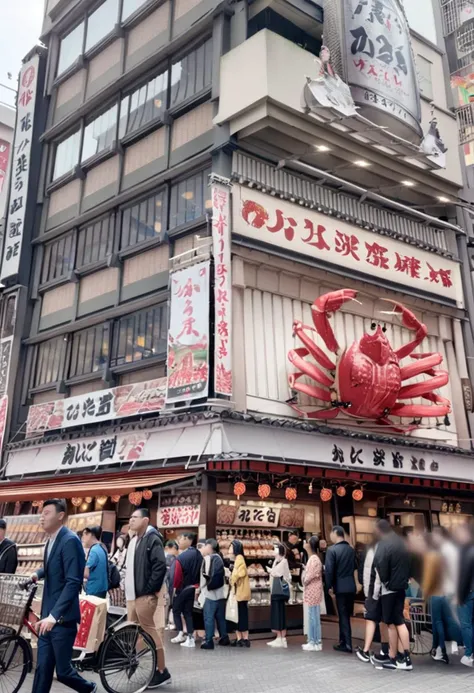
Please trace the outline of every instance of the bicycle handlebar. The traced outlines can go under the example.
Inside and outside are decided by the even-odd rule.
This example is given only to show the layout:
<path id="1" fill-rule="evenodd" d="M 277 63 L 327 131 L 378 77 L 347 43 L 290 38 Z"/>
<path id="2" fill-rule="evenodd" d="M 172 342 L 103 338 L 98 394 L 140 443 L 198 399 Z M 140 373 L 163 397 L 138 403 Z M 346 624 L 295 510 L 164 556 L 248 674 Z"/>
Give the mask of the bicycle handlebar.
<path id="1" fill-rule="evenodd" d="M 31 587 L 31 586 L 36 584 L 36 581 L 30 579 L 26 581 L 18 584 L 19 588 L 26 591 L 27 590 Z"/>

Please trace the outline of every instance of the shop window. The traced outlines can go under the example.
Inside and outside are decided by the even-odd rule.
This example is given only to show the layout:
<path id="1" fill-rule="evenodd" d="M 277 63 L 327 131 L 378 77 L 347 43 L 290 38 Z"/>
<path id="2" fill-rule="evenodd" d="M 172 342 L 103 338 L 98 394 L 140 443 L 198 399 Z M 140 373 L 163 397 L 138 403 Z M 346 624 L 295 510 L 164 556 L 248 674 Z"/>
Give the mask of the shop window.
<path id="1" fill-rule="evenodd" d="M 163 191 L 145 199 L 130 207 L 124 210 L 122 216 L 121 238 L 120 247 L 122 249 L 132 247 L 146 240 L 160 237 L 165 229 L 165 193 Z"/>
<path id="2" fill-rule="evenodd" d="M 84 21 L 63 38 L 61 40 L 59 50 L 58 68 L 57 72 L 58 76 L 68 69 L 78 58 L 83 53 Z"/>
<path id="3" fill-rule="evenodd" d="M 122 21 L 126 21 L 130 16 L 146 3 L 149 0 L 123 0 L 122 17 Z"/>
<path id="4" fill-rule="evenodd" d="M 96 10 L 89 15 L 87 22 L 86 43 L 85 48 L 86 52 L 101 41 L 105 37 L 112 32 L 118 21 L 119 0 L 105 0 Z"/>
<path id="5" fill-rule="evenodd" d="M 136 131 L 146 124 L 161 118 L 166 108 L 168 77 L 168 71 L 164 71 L 130 94 L 123 98 L 120 109 L 119 138 Z"/>
<path id="6" fill-rule="evenodd" d="M 115 217 L 111 214 L 79 230 L 76 267 L 80 267 L 105 260 L 113 251 L 113 242 Z"/>
<path id="7" fill-rule="evenodd" d="M 53 181 L 73 171 L 79 160 L 80 138 L 80 132 L 79 130 L 61 142 L 56 147 L 53 174 Z"/>
<path id="8" fill-rule="evenodd" d="M 159 356 L 165 356 L 167 345 L 168 315 L 167 304 L 162 304 L 118 319 L 114 326 L 112 352 L 110 366 L 114 367 L 129 363 L 138 362 L 148 358 Z"/>
<path id="9" fill-rule="evenodd" d="M 12 336 L 14 333 L 15 322 L 16 316 L 16 295 L 12 295 L 7 299 L 5 308 L 3 318 L 1 333 L 1 337 L 6 338 Z"/>
<path id="10" fill-rule="evenodd" d="M 74 243 L 72 234 L 69 234 L 59 239 L 45 245 L 42 268 L 41 283 L 44 284 L 58 279 L 67 277 L 74 266 Z"/>
<path id="11" fill-rule="evenodd" d="M 179 182 L 174 184 L 171 189 L 170 210 L 170 228 L 184 224 L 200 218 L 212 208 L 211 195 L 211 190 L 209 184 L 209 176 L 212 170 L 209 168 Z"/>
<path id="12" fill-rule="evenodd" d="M 31 382 L 31 387 L 37 387 L 48 384 L 57 382 L 61 379 L 63 359 L 67 344 L 63 336 L 43 342 L 35 347 L 36 351 L 34 361 L 34 365 Z"/>
<path id="13" fill-rule="evenodd" d="M 417 59 L 416 62 L 418 70 L 419 87 L 422 94 L 429 99 L 433 99 L 433 94 L 432 71 L 433 64 L 421 55 L 417 55 Z"/>
<path id="14" fill-rule="evenodd" d="M 212 39 L 209 40 L 180 60 L 172 65 L 171 74 L 171 90 L 170 107 L 173 107 L 199 93 L 205 89 L 211 87 L 212 81 Z"/>
<path id="15" fill-rule="evenodd" d="M 116 130 L 118 109 L 118 105 L 116 104 L 96 118 L 85 127 L 81 161 L 82 162 L 102 152 L 112 148 L 116 140 Z"/>
<path id="16" fill-rule="evenodd" d="M 107 363 L 109 352 L 109 325 L 107 323 L 103 325 L 98 325 L 89 329 L 83 330 L 73 335 L 72 345 L 71 360 L 69 374 L 70 378 L 96 373 L 103 369 Z"/>

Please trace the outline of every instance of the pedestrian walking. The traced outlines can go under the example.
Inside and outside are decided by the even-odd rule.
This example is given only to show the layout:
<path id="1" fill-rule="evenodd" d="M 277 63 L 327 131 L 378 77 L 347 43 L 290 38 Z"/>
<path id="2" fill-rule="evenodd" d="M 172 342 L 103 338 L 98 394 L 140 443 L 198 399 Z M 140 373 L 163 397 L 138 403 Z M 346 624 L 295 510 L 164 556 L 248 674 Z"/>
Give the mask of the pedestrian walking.
<path id="1" fill-rule="evenodd" d="M 128 549 L 126 563 L 125 588 L 128 618 L 132 622 L 138 623 L 152 638 L 155 644 L 157 653 L 157 670 L 148 688 L 156 688 L 171 681 L 171 676 L 166 666 L 163 639 L 165 603 L 164 599 L 166 568 L 166 560 L 161 537 L 158 531 L 150 525 L 150 518 L 148 508 L 137 508 L 130 517 L 130 528 L 134 531 L 134 536 L 130 542 Z"/>
<path id="2" fill-rule="evenodd" d="M 377 522 L 375 531 L 378 539 L 377 549 L 374 559 L 374 566 L 380 577 L 381 587 L 382 620 L 389 628 L 389 660 L 381 665 L 384 669 L 395 669 L 412 670 L 413 666 L 410 655 L 409 633 L 404 618 L 404 612 L 405 594 L 410 576 L 411 558 L 404 540 L 395 533 L 387 520 L 382 519 Z"/>
<path id="3" fill-rule="evenodd" d="M 291 574 L 289 569 L 288 550 L 285 545 L 278 543 L 274 546 L 275 559 L 271 567 L 266 566 L 270 576 L 271 600 L 271 629 L 276 635 L 276 639 L 266 644 L 274 648 L 287 648 L 286 629 L 286 604 L 289 600 L 290 596 L 290 592 Z"/>
<path id="4" fill-rule="evenodd" d="M 174 583 L 175 595 L 173 601 L 173 614 L 178 635 L 170 641 L 180 644 L 184 647 L 195 647 L 193 616 L 193 612 L 196 589 L 199 585 L 203 557 L 197 548 L 197 535 L 192 532 L 185 532 L 179 536 L 178 542 L 181 552 L 178 556 L 175 565 Z M 187 635 L 184 635 L 183 626 L 183 617 L 186 623 Z"/>
<path id="5" fill-rule="evenodd" d="M 61 499 L 46 500 L 41 513 L 40 524 L 48 537 L 44 555 L 44 567 L 39 569 L 32 577 L 33 581 L 44 580 L 43 597 L 41 611 L 41 620 L 35 625 L 39 635 L 36 671 L 33 682 L 32 693 L 50 693 L 55 669 L 59 682 L 79 693 L 96 693 L 97 685 L 82 678 L 73 667 L 71 663 L 73 648 L 81 618 L 79 600 L 79 596 L 83 582 L 85 563 L 84 550 L 77 535 L 64 526 L 67 507 L 65 501 Z"/>
<path id="6" fill-rule="evenodd" d="M 165 546 L 166 566 L 167 564 L 166 582 L 168 594 L 166 618 L 165 617 L 166 628 L 170 629 L 174 628 L 174 622 L 171 621 L 174 589 L 173 587 L 175 567 L 175 562 L 179 552 L 179 548 L 177 542 L 173 540 L 169 540 Z"/>
<path id="7" fill-rule="evenodd" d="M 327 551 L 325 565 L 325 579 L 330 596 L 335 595 L 339 619 L 339 643 L 333 646 L 336 651 L 352 653 L 352 642 L 351 619 L 353 613 L 356 590 L 355 578 L 356 564 L 356 556 L 354 550 L 345 539 L 344 529 L 336 524 L 331 531 L 330 537 L 333 544 Z"/>
<path id="8" fill-rule="evenodd" d="M 312 536 L 309 540 L 309 556 L 303 578 L 304 596 L 304 603 L 308 608 L 308 642 L 302 646 L 302 650 L 313 652 L 322 650 L 321 620 L 320 607 L 324 596 L 322 575 L 323 571 L 323 567 L 320 559 L 318 555 L 319 539 L 317 536 Z"/>
<path id="9" fill-rule="evenodd" d="M 238 619 L 236 633 L 236 637 L 230 645 L 250 648 L 249 631 L 248 604 L 251 598 L 251 590 L 247 567 L 244 554 L 243 544 L 237 540 L 233 540 L 229 547 L 228 555 L 233 563 L 233 568 L 230 579 L 230 587 L 234 590 L 238 608 Z"/>
<path id="10" fill-rule="evenodd" d="M 105 599 L 107 597 L 108 585 L 108 554 L 106 548 L 101 544 L 102 528 L 98 526 L 84 528 L 82 535 L 82 543 L 84 547 L 88 552 L 84 576 L 85 591 L 86 595 Z"/>
<path id="11" fill-rule="evenodd" d="M 381 583 L 380 578 L 374 566 L 374 560 L 377 547 L 376 537 L 368 548 L 363 561 L 362 570 L 362 580 L 365 597 L 364 609 L 365 629 L 365 638 L 363 647 L 356 650 L 357 657 L 364 663 L 372 663 L 375 665 L 380 665 L 389 660 L 388 629 L 382 622 Z M 376 634 L 377 628 L 379 628 L 381 640 L 381 650 L 379 654 L 371 654 L 370 650 Z"/>
<path id="12" fill-rule="evenodd" d="M 474 633 L 474 549 L 473 534 L 471 528 L 466 525 L 459 525 L 455 530 L 455 537 L 460 548 L 460 562 L 458 588 L 458 612 L 463 642 L 465 647 L 464 655 L 461 659 L 461 663 L 466 666 L 472 668 L 474 665 L 473 653 Z"/>
<path id="13" fill-rule="evenodd" d="M 18 564 L 17 545 L 11 540 L 6 537 L 7 524 L 4 519 L 0 519 L 0 574 L 15 574 Z"/>
<path id="14" fill-rule="evenodd" d="M 205 630 L 205 642 L 201 644 L 201 649 L 210 650 L 214 649 L 214 636 L 216 623 L 220 638 L 219 646 L 230 646 L 230 640 L 227 633 L 225 614 L 226 603 L 225 596 L 225 568 L 223 559 L 220 554 L 218 542 L 214 539 L 207 539 L 202 553 L 204 557 L 202 565 L 200 587 L 200 599 L 202 599 Z"/>

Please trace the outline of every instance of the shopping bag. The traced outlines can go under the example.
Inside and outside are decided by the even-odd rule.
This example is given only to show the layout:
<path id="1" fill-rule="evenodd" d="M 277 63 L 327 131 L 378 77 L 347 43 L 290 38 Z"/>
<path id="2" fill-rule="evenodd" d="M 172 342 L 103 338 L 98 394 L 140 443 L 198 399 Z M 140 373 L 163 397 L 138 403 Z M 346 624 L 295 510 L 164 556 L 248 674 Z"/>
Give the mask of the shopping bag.
<path id="1" fill-rule="evenodd" d="M 228 598 L 226 604 L 225 619 L 233 623 L 238 623 L 238 602 L 237 602 L 234 590 L 230 590 Z"/>
<path id="2" fill-rule="evenodd" d="M 74 645 L 74 649 L 78 649 L 93 653 L 97 651 L 103 641 L 105 634 L 107 614 L 107 600 L 91 596 L 80 597 L 81 620 Z"/>
<path id="3" fill-rule="evenodd" d="M 327 615 L 327 610 L 324 593 L 323 592 L 322 599 L 320 605 L 320 615 Z"/>
<path id="4" fill-rule="evenodd" d="M 290 598 L 290 588 L 289 583 L 284 580 L 285 579 L 278 577 L 274 577 L 272 584 L 271 597 L 276 600 L 288 602 Z"/>

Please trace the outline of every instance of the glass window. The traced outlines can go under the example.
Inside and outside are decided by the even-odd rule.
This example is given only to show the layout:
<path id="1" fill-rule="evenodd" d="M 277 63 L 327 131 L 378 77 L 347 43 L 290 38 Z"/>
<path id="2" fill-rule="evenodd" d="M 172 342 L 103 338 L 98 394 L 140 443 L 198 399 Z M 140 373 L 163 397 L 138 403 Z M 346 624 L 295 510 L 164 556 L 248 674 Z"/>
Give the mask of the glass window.
<path id="1" fill-rule="evenodd" d="M 87 24 L 86 43 L 85 48 L 86 52 L 98 43 L 112 31 L 118 22 L 118 14 L 119 0 L 106 0 L 87 18 Z"/>
<path id="2" fill-rule="evenodd" d="M 126 21 L 130 16 L 147 2 L 147 0 L 123 0 L 122 21 Z"/>
<path id="3" fill-rule="evenodd" d="M 112 147 L 116 139 L 116 125 L 117 121 L 118 105 L 115 105 L 99 116 L 86 126 L 84 133 L 84 137 L 81 161 L 83 162 L 95 155 Z"/>
<path id="4" fill-rule="evenodd" d="M 190 53 L 181 60 L 172 65 L 171 76 L 171 91 L 170 108 L 189 98 L 207 88 L 211 88 L 212 78 L 212 39 L 210 39 L 202 45 Z"/>
<path id="5" fill-rule="evenodd" d="M 60 75 L 76 61 L 83 51 L 84 22 L 82 22 L 60 41 L 58 67 L 57 74 Z"/>
<path id="6" fill-rule="evenodd" d="M 211 196 L 211 190 L 209 184 L 209 176 L 212 170 L 209 168 L 173 185 L 171 190 L 170 211 L 170 228 L 184 224 L 203 216 L 212 207 Z"/>
<path id="7" fill-rule="evenodd" d="M 32 378 L 32 387 L 36 387 L 47 384 L 59 381 L 61 377 L 61 368 L 62 360 L 67 344 L 63 337 L 59 337 L 42 343 L 36 346 L 36 355 Z"/>
<path id="8" fill-rule="evenodd" d="M 411 0 L 403 0 L 403 4 L 410 28 L 417 32 L 425 38 L 437 44 L 437 35 L 434 9 L 432 0 L 416 0 L 416 3 Z"/>
<path id="9" fill-rule="evenodd" d="M 151 196 L 124 210 L 122 217 L 121 240 L 120 247 L 122 249 L 133 246 L 148 239 L 160 237 L 165 228 L 165 195 L 163 191 L 155 195 Z"/>
<path id="10" fill-rule="evenodd" d="M 433 99 L 432 69 L 433 64 L 428 60 L 421 55 L 417 55 L 416 63 L 417 65 L 420 90 L 423 95 L 429 99 Z"/>
<path id="11" fill-rule="evenodd" d="M 69 374 L 69 378 L 98 372 L 103 369 L 107 363 L 109 351 L 109 325 L 107 324 L 95 326 L 89 329 L 83 330 L 73 335 L 72 345 L 71 360 Z"/>
<path id="12" fill-rule="evenodd" d="M 41 283 L 46 283 L 63 277 L 67 277 L 74 267 L 74 250 L 73 235 L 69 234 L 59 239 L 45 245 L 41 279 Z"/>
<path id="13" fill-rule="evenodd" d="M 115 322 L 113 336 L 113 343 L 111 357 L 111 367 L 139 361 L 148 358 L 166 354 L 167 342 L 168 318 L 167 305 L 163 304 L 121 318 Z"/>
<path id="14" fill-rule="evenodd" d="M 12 336 L 14 332 L 15 323 L 16 315 L 16 295 L 8 297 L 7 301 L 6 306 L 3 317 L 3 323 L 1 333 L 1 338 L 6 338 Z"/>
<path id="15" fill-rule="evenodd" d="M 77 258 L 76 266 L 80 267 L 94 263 L 103 260 L 112 253 L 113 249 L 114 221 L 114 215 L 109 215 L 79 230 Z"/>
<path id="16" fill-rule="evenodd" d="M 80 136 L 80 131 L 78 131 L 58 144 L 56 147 L 53 175 L 53 181 L 64 175 L 73 171 L 79 160 Z"/>
<path id="17" fill-rule="evenodd" d="M 168 71 L 165 71 L 152 79 L 144 85 L 123 99 L 121 103 L 120 112 L 119 138 L 137 130 L 147 123 L 162 117 L 166 108 L 168 75 Z"/>

